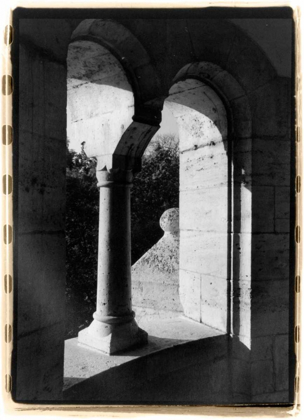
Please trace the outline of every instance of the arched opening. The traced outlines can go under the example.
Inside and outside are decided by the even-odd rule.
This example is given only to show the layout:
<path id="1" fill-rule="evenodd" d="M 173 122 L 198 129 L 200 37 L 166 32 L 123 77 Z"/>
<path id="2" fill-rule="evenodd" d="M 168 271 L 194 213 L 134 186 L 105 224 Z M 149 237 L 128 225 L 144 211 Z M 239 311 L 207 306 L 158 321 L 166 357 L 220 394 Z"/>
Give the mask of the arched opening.
<path id="1" fill-rule="evenodd" d="M 121 64 L 108 49 L 94 42 L 81 40 L 70 44 L 68 53 L 67 62 L 68 67 L 67 84 L 68 93 L 67 98 L 67 137 L 79 151 L 81 144 L 85 141 L 85 151 L 88 157 L 94 157 L 99 158 L 99 170 L 104 166 L 112 168 L 112 156 L 118 142 L 127 128 L 132 122 L 132 118 L 134 114 L 134 97 L 132 88 Z"/>
<path id="2" fill-rule="evenodd" d="M 132 284 L 134 301 L 139 307 L 148 309 L 150 314 L 164 311 L 164 316 L 176 317 L 183 313 L 189 318 L 225 333 L 229 331 L 230 316 L 231 266 L 231 154 L 228 144 L 228 119 L 225 105 L 214 89 L 197 78 L 192 77 L 179 81 L 173 85 L 164 104 L 163 123 L 171 125 L 179 140 L 179 234 L 175 241 L 167 238 L 168 232 L 132 268 Z M 172 262 L 176 260 L 177 269 L 172 269 Z"/>
<path id="3" fill-rule="evenodd" d="M 192 147 L 181 158 L 188 169 L 194 169 L 194 182 L 198 177 L 201 187 L 196 188 L 198 196 L 209 198 L 200 206 L 207 211 L 206 217 L 196 227 L 189 216 L 186 220 L 186 226 L 191 229 L 185 231 L 185 238 L 195 235 L 191 230 L 202 230 L 203 241 L 197 240 L 197 247 L 193 245 L 193 253 L 189 255 L 189 259 L 184 257 L 188 249 L 187 240 L 181 245 L 181 260 L 184 259 L 185 268 L 191 272 L 192 284 L 196 285 L 192 291 L 193 301 L 189 289 L 183 299 L 190 311 L 188 315 L 237 337 L 247 348 L 251 348 L 251 300 L 250 296 L 251 284 L 252 210 L 252 158 L 251 154 L 252 144 L 252 119 L 247 96 L 241 86 L 229 73 L 213 63 L 205 62 L 197 62 L 183 67 L 174 78 L 176 89 L 172 89 L 172 107 L 180 121 L 180 137 L 184 133 L 185 139 L 192 139 Z M 197 115 L 192 122 L 183 115 L 182 106 L 176 104 L 185 100 L 186 109 L 193 101 L 191 111 L 194 116 L 198 111 L 206 112 L 205 119 Z M 206 142 L 205 147 L 197 148 L 196 137 L 191 137 L 191 127 L 195 135 L 196 126 L 203 127 L 204 119 L 207 130 L 202 130 L 202 137 Z M 206 153 L 205 170 L 204 165 L 195 167 L 196 161 L 187 157 L 187 153 L 200 157 L 201 152 Z M 189 89 L 189 99 L 179 98 L 189 78 L 195 89 Z M 191 191 L 191 179 L 185 176 L 186 197 L 196 193 Z M 193 274 L 190 265 L 196 261 L 201 272 L 199 277 Z M 184 276 L 185 282 L 181 281 L 181 293 L 190 288 L 191 283 Z M 208 249 L 206 255 L 197 253 L 194 248 L 199 249 L 204 246 Z M 218 142 L 208 139 L 208 131 L 218 138 Z M 196 91 L 201 93 L 202 102 L 197 101 Z M 189 207 L 194 210 L 196 203 L 192 200 Z M 203 271 L 207 266 L 209 272 Z"/>
<path id="4" fill-rule="evenodd" d="M 229 158 L 227 151 L 228 147 L 228 128 L 227 115 L 223 102 L 212 88 L 199 80 L 193 78 L 180 81 L 173 85 L 166 100 L 167 105 L 175 117 L 178 125 L 180 144 L 180 265 L 179 269 L 180 279 L 180 296 L 185 315 L 197 321 L 226 332 L 227 328 L 228 304 L 229 265 L 231 249 L 228 249 L 230 227 L 228 198 L 230 181 Z"/>
<path id="5" fill-rule="evenodd" d="M 67 132 L 69 139 L 73 138 L 74 144 L 82 145 L 84 154 L 88 157 L 96 159 L 96 174 L 99 191 L 98 256 L 96 310 L 93 315 L 93 320 L 89 326 L 78 333 L 78 342 L 110 354 L 132 346 L 147 342 L 147 334 L 139 328 L 134 318 L 135 314 L 132 310 L 131 285 L 131 261 L 130 188 L 132 184 L 134 160 L 115 152 L 123 134 L 132 126 L 129 146 L 130 150 L 134 149 L 134 142 L 136 138 L 136 127 L 132 127 L 135 110 L 133 91 L 122 65 L 108 49 L 97 43 L 85 40 L 77 40 L 70 44 L 67 61 L 68 66 Z"/>

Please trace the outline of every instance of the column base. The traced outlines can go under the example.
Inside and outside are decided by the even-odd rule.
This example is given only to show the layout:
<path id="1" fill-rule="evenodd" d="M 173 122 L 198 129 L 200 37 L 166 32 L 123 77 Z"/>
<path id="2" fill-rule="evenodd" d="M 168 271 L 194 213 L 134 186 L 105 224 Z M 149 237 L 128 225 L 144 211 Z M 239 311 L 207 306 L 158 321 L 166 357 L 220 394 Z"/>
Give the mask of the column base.
<path id="1" fill-rule="evenodd" d="M 82 344 L 101 351 L 109 355 L 135 347 L 143 345 L 148 342 L 148 334 L 138 326 L 135 320 L 124 324 L 112 325 L 107 324 L 94 320 L 89 327 L 79 332 L 78 337 L 78 343 Z"/>

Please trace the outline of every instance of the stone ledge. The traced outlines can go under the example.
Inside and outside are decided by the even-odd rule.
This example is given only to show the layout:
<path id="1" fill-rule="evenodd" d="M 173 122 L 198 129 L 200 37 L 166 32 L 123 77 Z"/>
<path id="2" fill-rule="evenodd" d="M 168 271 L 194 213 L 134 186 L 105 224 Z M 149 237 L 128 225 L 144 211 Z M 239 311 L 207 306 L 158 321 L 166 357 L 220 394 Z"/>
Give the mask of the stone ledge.
<path id="1" fill-rule="evenodd" d="M 148 355 L 155 354 L 163 350 L 176 347 L 191 342 L 213 337 L 223 336 L 222 332 L 218 331 L 207 326 L 188 319 L 182 316 L 166 318 L 148 315 L 142 317 L 139 326 L 147 331 L 149 336 L 148 343 L 140 348 L 132 349 L 110 356 L 100 351 L 79 344 L 77 338 L 73 338 L 65 341 L 64 391 L 68 391 L 68 394 L 73 394 L 73 386 L 77 386 L 81 383 L 109 370 L 119 367 Z M 150 370 L 155 374 L 157 366 L 155 366 Z M 144 378 L 146 372 L 142 372 Z"/>

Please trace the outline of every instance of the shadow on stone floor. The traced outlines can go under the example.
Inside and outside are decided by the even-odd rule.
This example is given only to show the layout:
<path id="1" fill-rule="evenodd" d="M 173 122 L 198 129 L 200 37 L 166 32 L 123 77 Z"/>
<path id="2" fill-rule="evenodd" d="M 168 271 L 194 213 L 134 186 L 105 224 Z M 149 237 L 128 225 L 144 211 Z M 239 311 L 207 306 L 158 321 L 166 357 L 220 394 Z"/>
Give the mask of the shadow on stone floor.
<path id="1" fill-rule="evenodd" d="M 104 404 L 185 404 L 227 403 L 232 402 L 232 392 L 233 388 L 229 352 L 229 338 L 225 335 L 217 336 L 180 344 L 176 341 L 172 342 L 173 346 L 127 361 L 117 366 L 113 366 L 106 370 L 86 379 L 66 377 L 65 382 L 68 387 L 64 392 L 64 400 L 72 402 L 86 402 Z M 109 359 L 113 357 L 105 356 Z"/>

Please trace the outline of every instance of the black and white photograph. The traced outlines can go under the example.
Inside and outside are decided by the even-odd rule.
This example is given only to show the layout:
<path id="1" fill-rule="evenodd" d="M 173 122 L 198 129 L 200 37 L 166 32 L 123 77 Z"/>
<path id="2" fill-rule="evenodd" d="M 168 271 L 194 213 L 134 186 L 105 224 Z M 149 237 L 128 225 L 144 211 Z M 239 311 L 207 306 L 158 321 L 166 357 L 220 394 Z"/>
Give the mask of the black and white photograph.
<path id="1" fill-rule="evenodd" d="M 70 405 L 248 405 L 289 406 L 294 403 L 295 363 L 294 331 L 296 278 L 295 229 L 296 178 L 295 29 L 293 10 L 289 7 L 121 8 L 17 8 L 13 11 L 12 74 L 14 83 L 12 137 L 13 191 L 13 307 L 12 398 L 16 403 Z"/>

